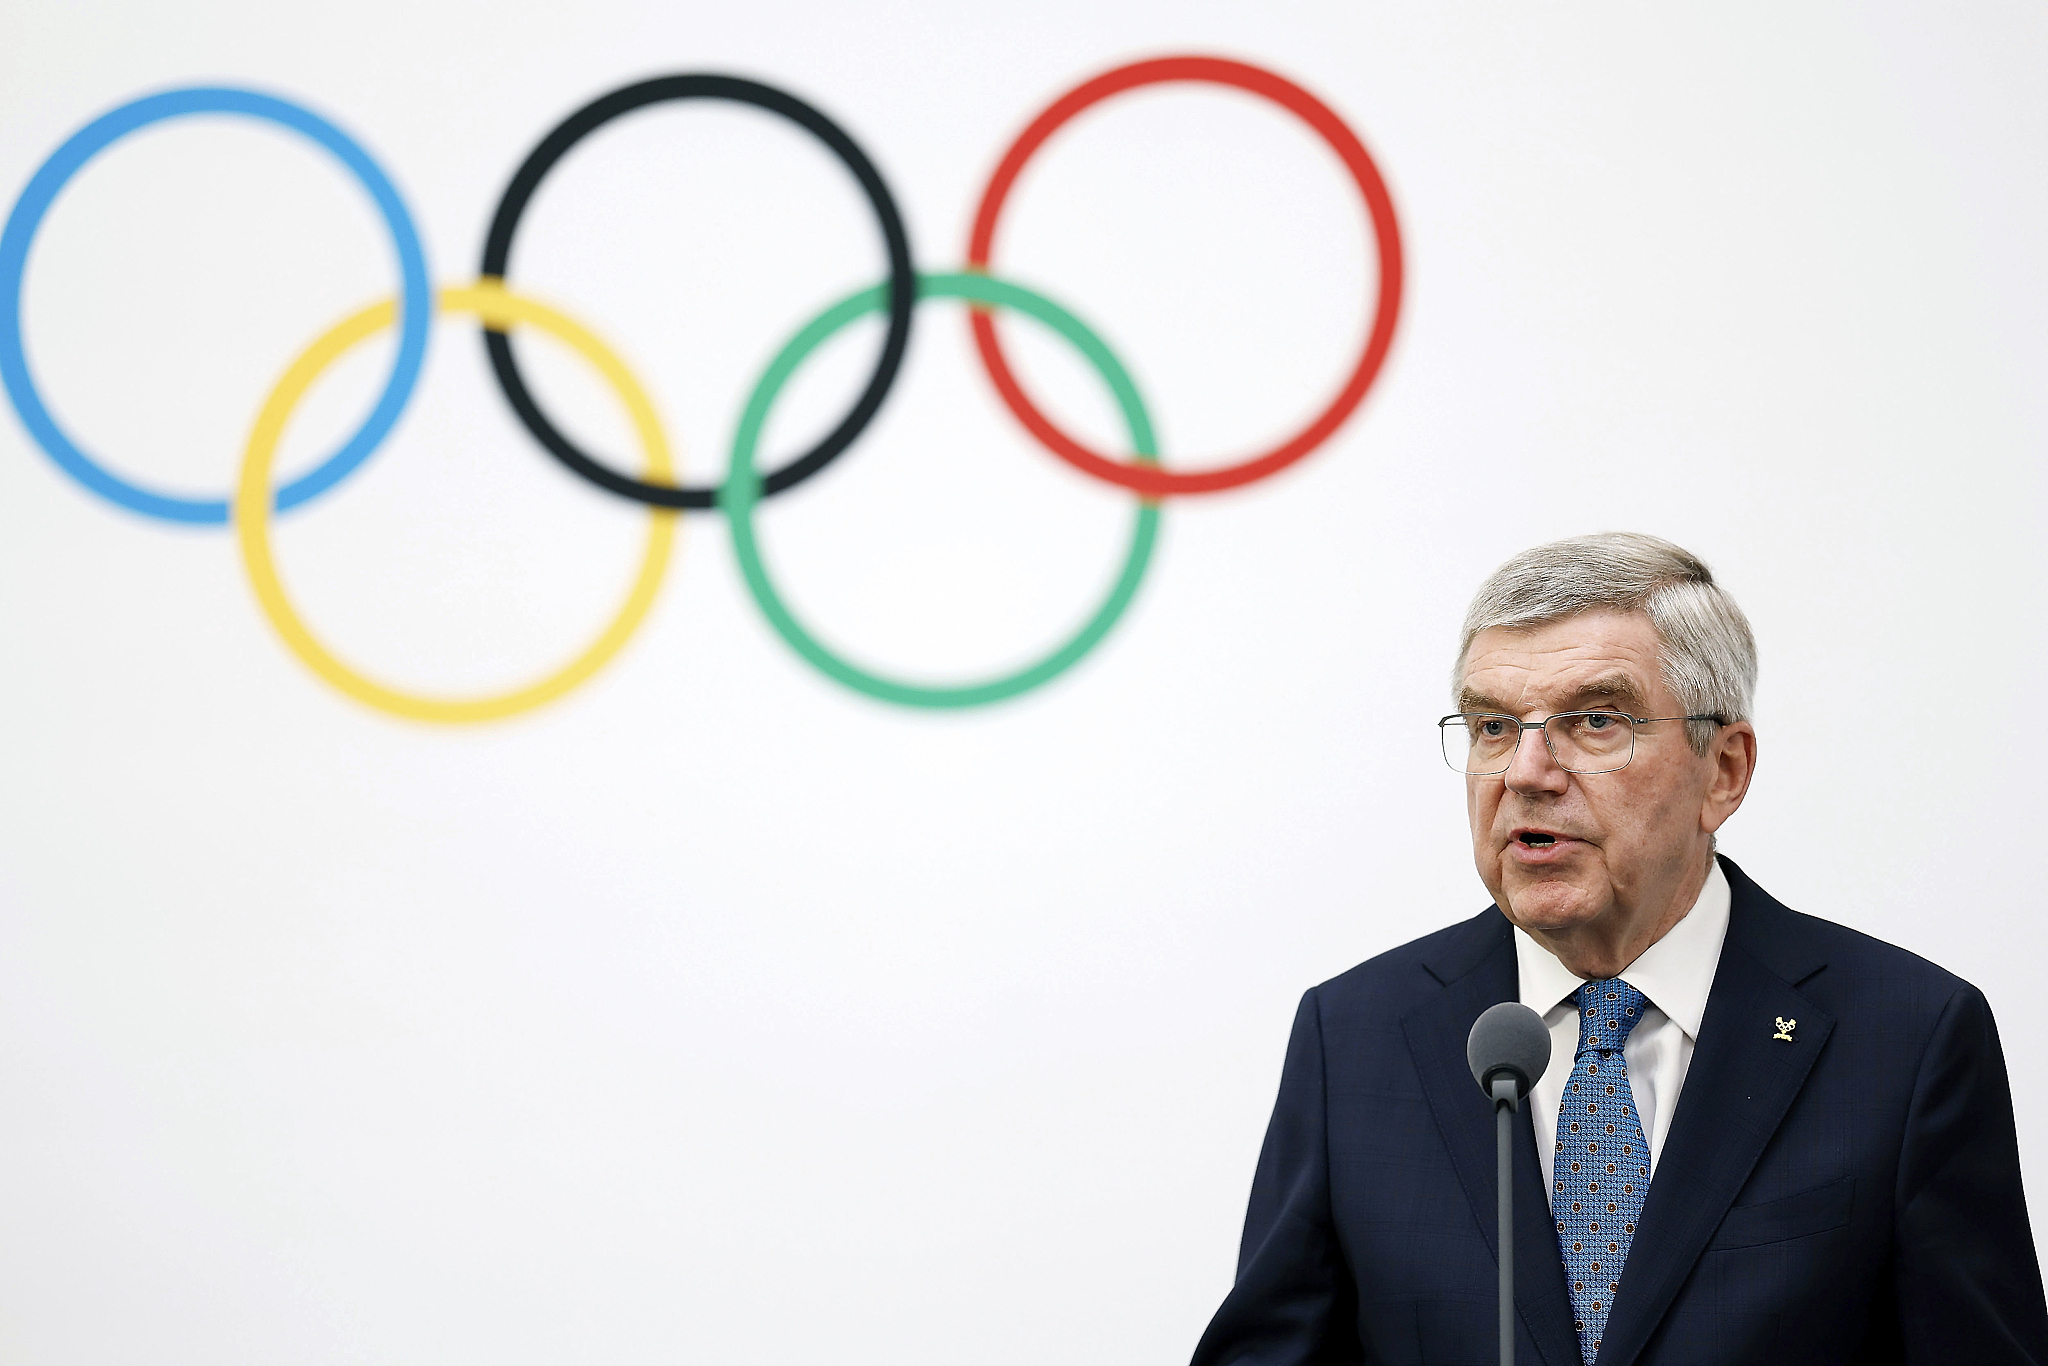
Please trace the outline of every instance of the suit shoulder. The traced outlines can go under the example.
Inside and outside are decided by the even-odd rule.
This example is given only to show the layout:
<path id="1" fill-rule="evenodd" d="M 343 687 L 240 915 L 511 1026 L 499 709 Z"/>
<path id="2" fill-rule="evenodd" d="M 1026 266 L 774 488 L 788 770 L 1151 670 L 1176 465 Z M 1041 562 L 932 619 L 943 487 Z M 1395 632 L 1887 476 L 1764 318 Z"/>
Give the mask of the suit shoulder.
<path id="1" fill-rule="evenodd" d="M 1805 938 L 1826 955 L 1830 964 L 1896 979 L 1908 979 L 1945 995 L 1972 986 L 1965 979 L 1912 951 L 1843 924 L 1789 909 L 1784 912 L 1799 928 Z"/>
<path id="2" fill-rule="evenodd" d="M 1318 985 L 1311 992 L 1326 1009 L 1350 1013 L 1362 1009 L 1399 1015 L 1432 998 L 1447 983 L 1472 970 L 1512 934 L 1507 920 L 1491 905 L 1478 915 L 1385 951 Z"/>
<path id="3" fill-rule="evenodd" d="M 1773 900 L 1758 905 L 1759 914 L 1747 918 L 1741 941 L 1749 953 L 1823 1007 L 1841 1016 L 1853 1015 L 1869 1020 L 1888 1019 L 1916 1035 L 1928 1029 L 1955 1004 L 1973 1010 L 1989 1010 L 1982 993 L 1962 977 L 1911 951 L 1840 923 L 1792 910 Z M 1731 920 L 1731 941 L 1735 939 L 1735 922 Z"/>

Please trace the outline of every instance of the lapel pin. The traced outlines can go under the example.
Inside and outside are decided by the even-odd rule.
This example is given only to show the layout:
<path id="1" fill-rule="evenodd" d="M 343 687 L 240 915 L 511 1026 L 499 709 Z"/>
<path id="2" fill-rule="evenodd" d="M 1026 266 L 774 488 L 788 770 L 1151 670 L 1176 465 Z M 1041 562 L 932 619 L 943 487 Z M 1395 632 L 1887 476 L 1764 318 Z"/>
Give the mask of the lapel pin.
<path id="1" fill-rule="evenodd" d="M 1793 1042 L 1791 1031 L 1796 1027 L 1797 1021 L 1793 1019 L 1787 1019 L 1783 1017 L 1776 1017 L 1775 1022 L 1778 1031 L 1771 1037 L 1775 1040 L 1781 1040 L 1787 1042 Z"/>

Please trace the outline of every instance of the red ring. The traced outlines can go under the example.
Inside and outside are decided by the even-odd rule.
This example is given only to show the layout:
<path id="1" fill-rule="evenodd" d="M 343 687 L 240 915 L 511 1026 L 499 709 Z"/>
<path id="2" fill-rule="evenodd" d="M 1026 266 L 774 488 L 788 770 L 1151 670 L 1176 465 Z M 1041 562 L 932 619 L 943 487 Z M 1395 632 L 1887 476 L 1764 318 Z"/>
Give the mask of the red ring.
<path id="1" fill-rule="evenodd" d="M 1081 111 L 1109 97 L 1140 86 L 1179 81 L 1207 82 L 1235 87 L 1274 101 L 1308 123 L 1341 158 L 1365 199 L 1374 226 L 1380 270 L 1377 312 L 1360 359 L 1332 402 L 1299 433 L 1269 451 L 1228 466 L 1186 473 L 1131 464 L 1102 455 L 1073 440 L 1046 418 L 1023 391 L 1000 349 L 991 313 L 980 308 L 969 312 L 976 345 L 988 374 L 1010 410 L 1037 439 L 1059 457 L 1087 473 L 1151 497 L 1220 491 L 1259 480 L 1303 458 L 1337 431 L 1363 400 L 1388 354 L 1399 310 L 1403 276 L 1400 237 L 1391 200 L 1370 154 L 1338 116 L 1312 94 L 1275 73 L 1244 63 L 1214 57 L 1180 56 L 1138 62 L 1108 71 L 1074 88 L 1045 109 L 1008 148 L 983 192 L 966 256 L 969 270 L 987 270 L 998 215 L 1023 165 L 1053 133 Z"/>

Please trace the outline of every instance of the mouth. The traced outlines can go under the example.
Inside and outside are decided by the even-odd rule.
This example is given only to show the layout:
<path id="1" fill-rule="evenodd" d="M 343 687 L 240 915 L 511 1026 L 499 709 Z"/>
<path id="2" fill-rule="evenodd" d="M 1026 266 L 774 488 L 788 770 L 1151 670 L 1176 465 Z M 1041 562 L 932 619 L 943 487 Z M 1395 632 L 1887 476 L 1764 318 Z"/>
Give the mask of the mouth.
<path id="1" fill-rule="evenodd" d="M 1510 843 L 1531 855 L 1538 855 L 1558 850 L 1574 842 L 1571 838 L 1553 831 L 1535 828 L 1521 828 L 1511 832 Z"/>

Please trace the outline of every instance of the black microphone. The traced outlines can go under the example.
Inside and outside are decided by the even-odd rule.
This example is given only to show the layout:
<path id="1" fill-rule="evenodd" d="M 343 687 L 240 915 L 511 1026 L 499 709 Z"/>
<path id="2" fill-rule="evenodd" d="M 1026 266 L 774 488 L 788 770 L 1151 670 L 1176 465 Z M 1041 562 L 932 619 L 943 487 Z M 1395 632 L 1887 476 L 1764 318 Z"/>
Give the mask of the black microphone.
<path id="1" fill-rule="evenodd" d="M 1468 1036 L 1468 1060 L 1473 1076 L 1490 1096 L 1496 1096 L 1494 1082 L 1501 1077 L 1513 1077 L 1516 1086 L 1513 1098 L 1504 1102 L 1511 1111 L 1546 1070 L 1552 1048 L 1549 1032 L 1536 1012 L 1518 1002 L 1501 1002 L 1479 1015 Z"/>
<path id="2" fill-rule="evenodd" d="M 1512 1148 L 1513 1116 L 1521 1100 L 1546 1070 L 1552 1052 L 1549 1031 L 1535 1011 L 1517 1002 L 1501 1002 L 1481 1013 L 1468 1035 L 1468 1062 L 1473 1075 L 1493 1102 L 1496 1116 L 1499 1295 L 1498 1317 L 1500 1366 L 1514 1366 L 1514 1285 L 1512 1219 Z"/>

